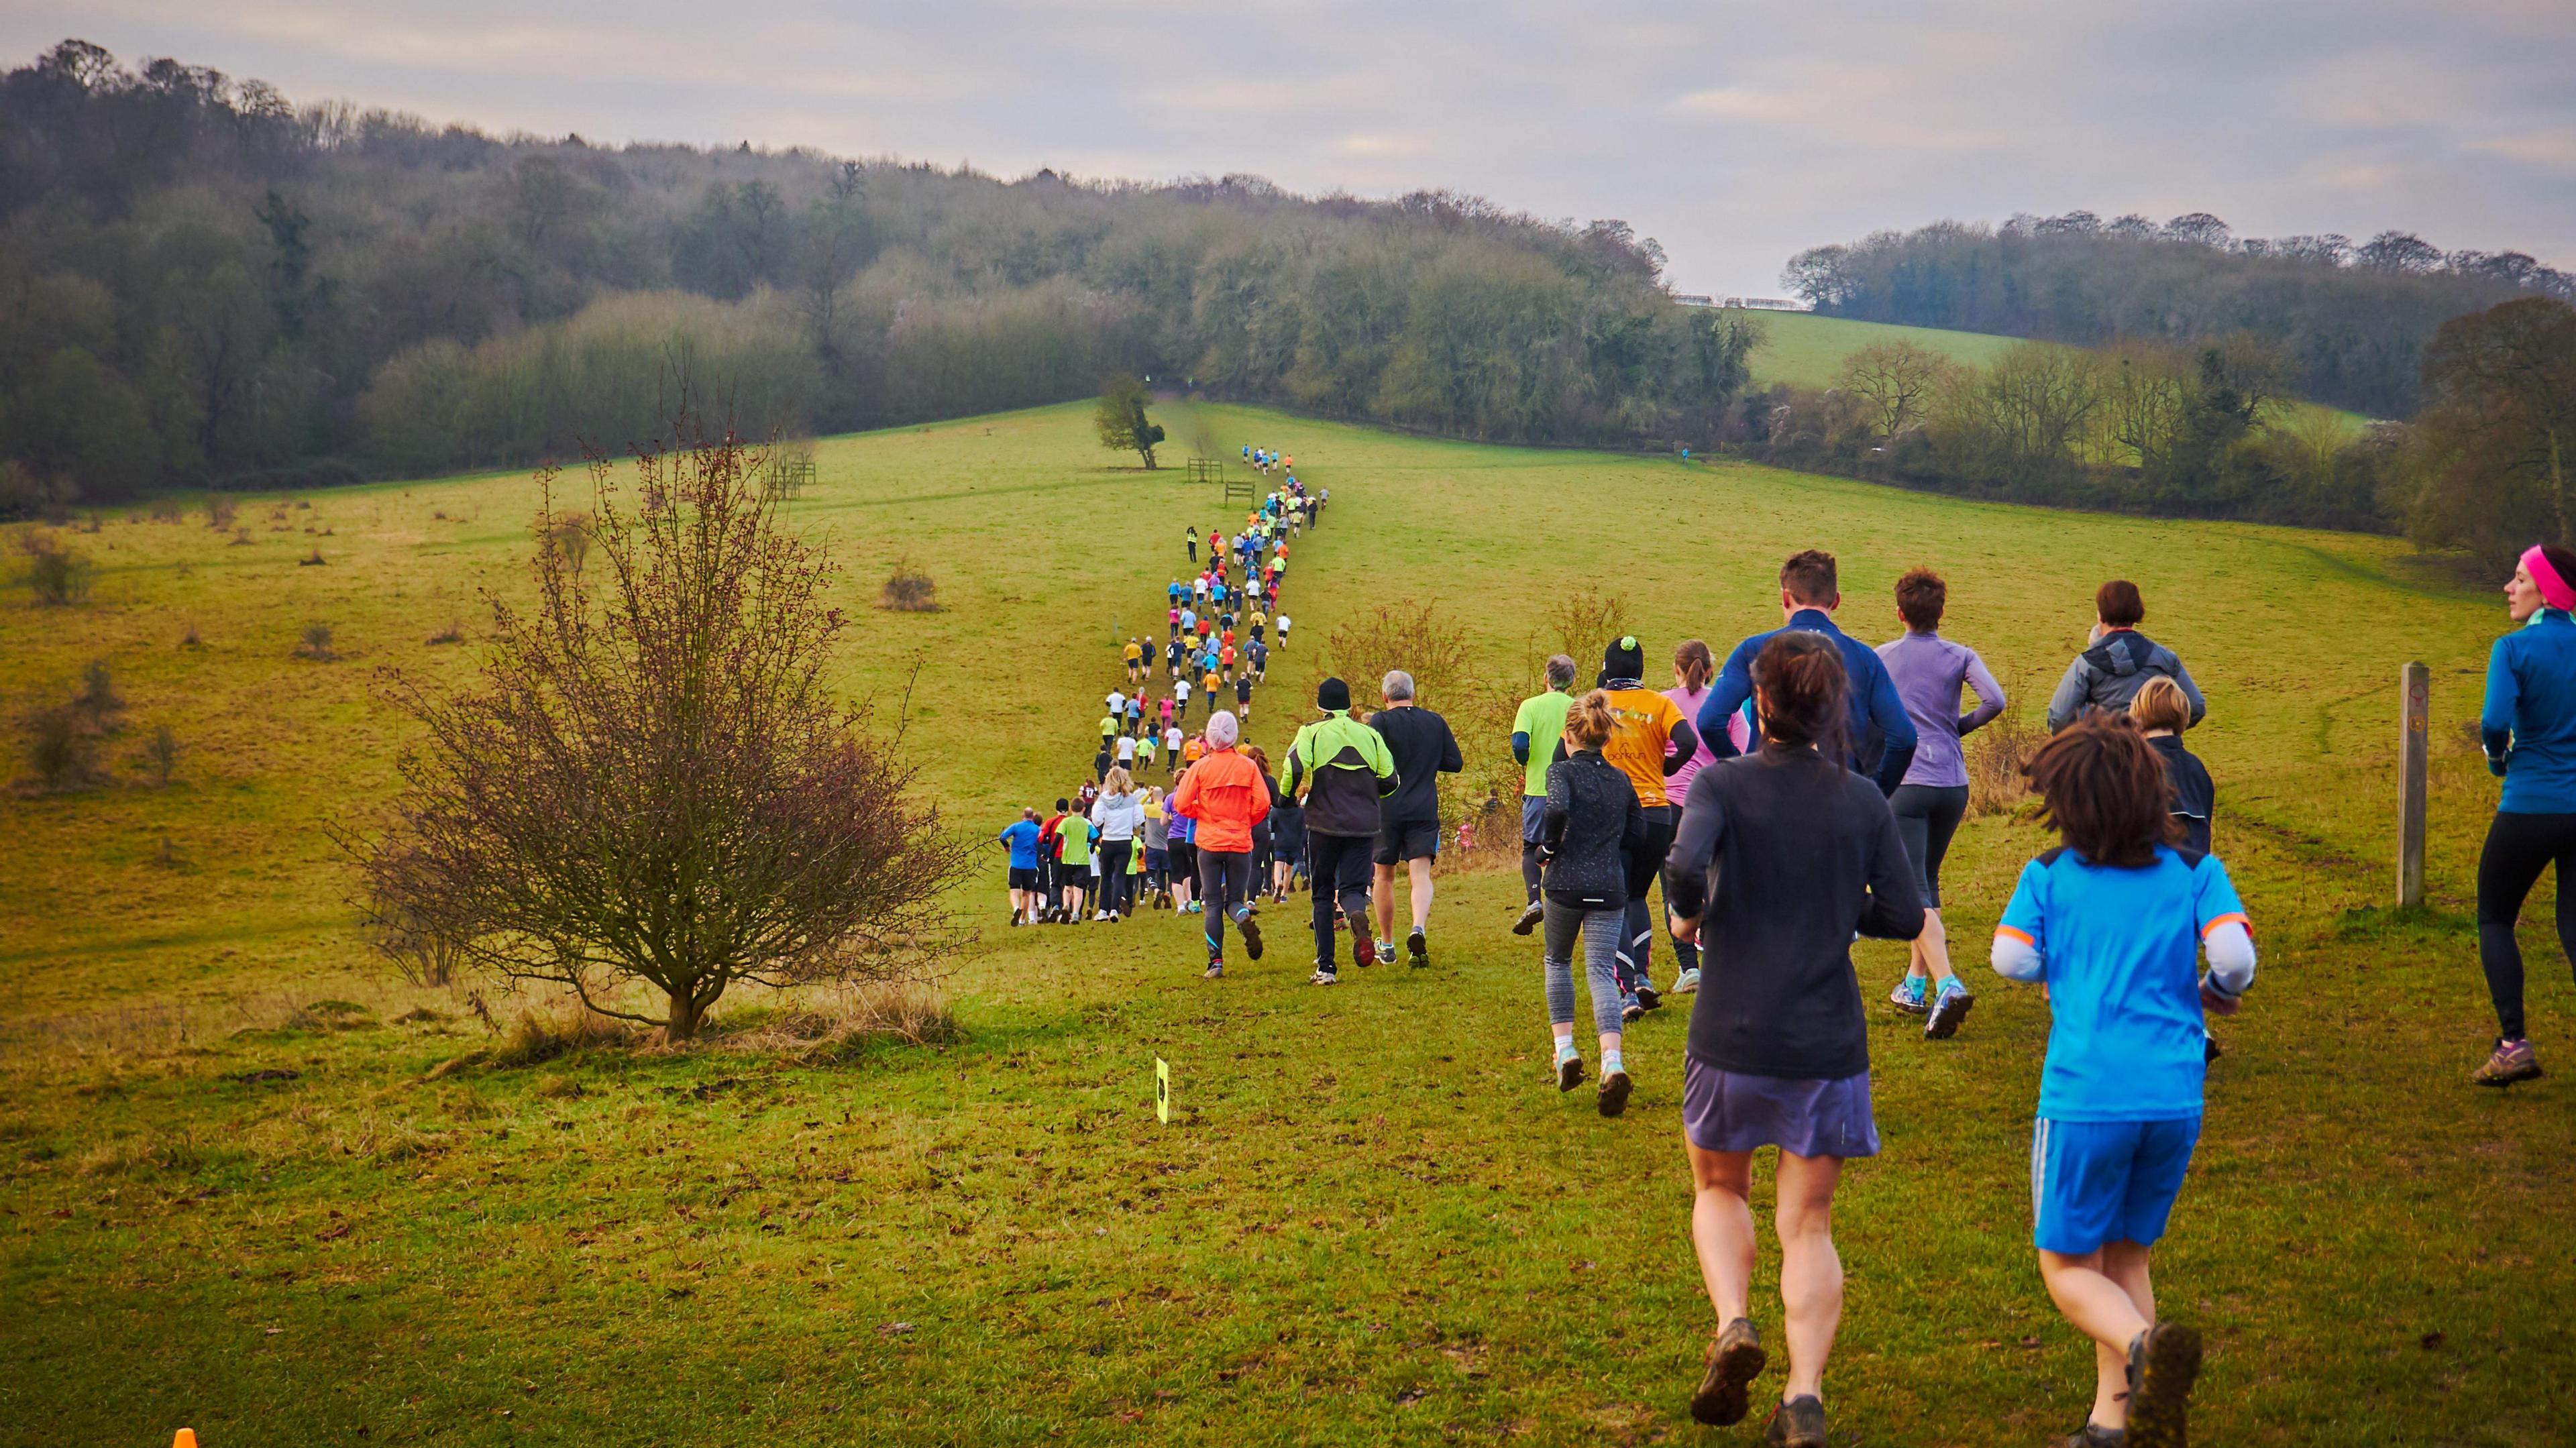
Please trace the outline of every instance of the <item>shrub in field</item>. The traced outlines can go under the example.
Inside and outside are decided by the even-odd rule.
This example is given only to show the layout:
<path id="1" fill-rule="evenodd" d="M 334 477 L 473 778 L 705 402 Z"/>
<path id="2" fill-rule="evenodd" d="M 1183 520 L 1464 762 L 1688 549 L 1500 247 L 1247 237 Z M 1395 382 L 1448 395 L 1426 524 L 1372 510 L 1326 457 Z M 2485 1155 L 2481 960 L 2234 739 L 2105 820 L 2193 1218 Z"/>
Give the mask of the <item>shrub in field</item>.
<path id="1" fill-rule="evenodd" d="M 65 548 L 48 534 L 32 533 L 22 538 L 20 546 L 26 557 L 20 573 L 38 603 L 48 606 L 69 606 L 84 602 L 90 591 L 95 569 L 85 558 Z"/>
<path id="2" fill-rule="evenodd" d="M 1546 612 L 1546 626 L 1556 639 L 1559 650 L 1575 660 L 1579 694 L 1583 684 L 1596 673 L 1610 641 L 1633 631 L 1624 595 L 1605 595 L 1596 587 L 1586 585 L 1559 595 Z"/>
<path id="3" fill-rule="evenodd" d="M 621 502 L 608 461 L 594 459 L 592 548 L 603 556 L 603 576 L 577 574 L 558 548 L 536 550 L 532 612 L 490 593 L 494 637 L 476 686 L 443 695 L 418 678 L 387 674 L 388 699 L 425 728 L 425 746 L 403 761 L 391 828 L 379 837 L 334 831 L 363 874 L 365 910 L 380 922 L 398 913 L 454 944 L 460 966 L 509 979 L 560 983 L 599 1016 L 663 1027 L 667 1040 L 686 1042 L 730 986 L 917 977 L 948 931 L 941 898 L 974 856 L 915 794 L 900 738 L 872 734 L 867 713 L 840 704 L 824 678 L 844 618 L 822 602 L 836 570 L 820 553 L 780 529 L 747 449 L 729 434 L 637 456 L 637 505 Z M 661 996 L 658 1019 L 618 1008 L 619 992 L 640 983 Z M 552 515 L 553 472 L 540 474 Z"/>
<path id="4" fill-rule="evenodd" d="M 1971 794 L 1967 813 L 1972 817 L 2010 812 L 2031 794 L 2023 767 L 2048 737 L 2046 728 L 2022 706 L 2035 697 L 2042 680 L 2035 672 L 2015 676 L 2006 687 L 2006 697 L 2015 701 L 2011 707 L 1962 741 Z"/>
<path id="5" fill-rule="evenodd" d="M 882 587 L 880 606 L 890 610 L 919 612 L 938 611 L 935 580 L 905 560 L 898 562 Z"/>
<path id="6" fill-rule="evenodd" d="M 111 732 L 125 706 L 124 698 L 116 692 L 109 669 L 104 660 L 94 660 L 85 668 L 80 692 L 75 696 L 73 707 L 86 717 L 97 732 Z"/>
<path id="7" fill-rule="evenodd" d="M 167 724 L 157 726 L 145 747 L 145 760 L 158 785 L 165 787 L 171 783 L 179 750 L 174 731 Z"/>
<path id="8" fill-rule="evenodd" d="M 97 726 L 75 705 L 62 705 L 35 711 L 27 719 L 27 751 L 37 787 L 49 791 L 77 790 L 99 782 Z"/>
<path id="9" fill-rule="evenodd" d="M 463 643 L 461 621 L 452 620 L 442 631 L 428 637 L 424 642 L 430 646 L 442 646 Z"/>
<path id="10" fill-rule="evenodd" d="M 217 497 L 208 499 L 205 508 L 208 528 L 218 531 L 231 529 L 235 526 L 236 506 L 229 500 Z"/>
<path id="11" fill-rule="evenodd" d="M 149 507 L 149 517 L 156 523 L 176 524 L 182 521 L 183 510 L 177 498 L 163 496 L 154 500 Z"/>
<path id="12" fill-rule="evenodd" d="M 583 570 L 588 550 L 592 520 L 588 512 L 575 512 L 542 514 L 538 521 L 538 535 L 541 547 L 550 547 L 561 553 L 565 564 L 576 574 Z"/>
<path id="13" fill-rule="evenodd" d="M 317 661 L 331 661 L 337 657 L 333 650 L 333 630 L 329 624 L 316 622 L 307 624 L 302 631 L 299 643 L 294 652 L 296 657 Z"/>
<path id="14" fill-rule="evenodd" d="M 185 625 L 183 635 L 179 646 L 183 648 L 200 648 L 204 646 L 197 626 L 192 619 Z"/>
<path id="15" fill-rule="evenodd" d="M 326 562 L 317 545 L 307 556 L 299 560 L 299 566 L 323 566 Z"/>
<path id="16" fill-rule="evenodd" d="M 1363 714 L 1376 706 L 1379 687 L 1386 672 L 1400 669 L 1414 676 L 1418 697 L 1431 708 L 1451 707 L 1440 700 L 1469 677 L 1469 655 L 1459 622 L 1436 603 L 1405 598 L 1372 607 L 1341 624 L 1327 636 L 1323 656 L 1331 670 L 1350 684 L 1354 703 Z"/>

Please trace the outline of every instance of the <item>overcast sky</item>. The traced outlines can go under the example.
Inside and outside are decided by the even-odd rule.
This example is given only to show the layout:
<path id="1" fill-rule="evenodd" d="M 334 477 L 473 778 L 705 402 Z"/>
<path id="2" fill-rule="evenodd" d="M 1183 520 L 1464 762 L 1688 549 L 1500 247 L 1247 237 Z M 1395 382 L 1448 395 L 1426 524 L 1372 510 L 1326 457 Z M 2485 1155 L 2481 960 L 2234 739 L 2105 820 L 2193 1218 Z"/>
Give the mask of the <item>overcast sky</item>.
<path id="1" fill-rule="evenodd" d="M 1998 221 L 2017 211 L 2216 212 L 2243 234 L 2409 229 L 2446 248 L 2515 249 L 2576 269 L 2576 0 L 1809 0 L 1802 4 L 1345 0 L 925 0 L 887 5 L 784 0 L 721 7 L 654 0 L 338 0 L 334 3 L 7 0 L 0 7 L 0 52 L 18 64 L 67 34 L 97 41 L 129 62 L 160 54 L 275 83 L 297 102 L 339 97 L 504 131 L 787 147 L 972 165 L 1008 177 L 1038 169 L 1153 179 L 1248 170 L 1302 193 L 1341 188 L 1372 197 L 1446 186 L 1551 218 L 1621 217 L 1664 243 L 1681 290 L 1775 293 L 1783 261 L 1801 247 L 1949 217 Z"/>

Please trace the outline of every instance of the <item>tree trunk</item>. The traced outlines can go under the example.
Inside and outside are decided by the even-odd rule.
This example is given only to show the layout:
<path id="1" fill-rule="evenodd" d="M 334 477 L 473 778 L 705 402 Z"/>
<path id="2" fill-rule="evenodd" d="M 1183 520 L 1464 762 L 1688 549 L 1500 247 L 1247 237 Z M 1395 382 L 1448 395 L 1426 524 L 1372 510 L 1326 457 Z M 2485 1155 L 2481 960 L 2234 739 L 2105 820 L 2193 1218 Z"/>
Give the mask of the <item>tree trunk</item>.
<path id="1" fill-rule="evenodd" d="M 1157 466 L 1152 447 L 1142 447 L 1138 449 L 1146 470 L 1156 470 Z"/>
<path id="2" fill-rule="evenodd" d="M 702 1013 L 688 990 L 674 990 L 667 993 L 668 1013 L 666 1028 L 666 1041 L 675 1044 L 691 1040 L 702 1020 Z"/>

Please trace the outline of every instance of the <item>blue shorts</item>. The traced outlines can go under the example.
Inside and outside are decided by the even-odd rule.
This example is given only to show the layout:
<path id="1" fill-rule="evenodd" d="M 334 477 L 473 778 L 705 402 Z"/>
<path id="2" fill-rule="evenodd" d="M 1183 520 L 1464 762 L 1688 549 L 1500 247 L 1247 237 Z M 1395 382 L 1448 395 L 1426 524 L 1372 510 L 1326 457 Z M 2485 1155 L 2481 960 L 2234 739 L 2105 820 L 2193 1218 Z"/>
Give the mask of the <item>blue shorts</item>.
<path id="1" fill-rule="evenodd" d="M 2036 1247 L 2070 1257 L 2090 1254 L 2109 1242 L 2128 1241 L 2147 1246 L 2161 1237 L 2187 1171 L 2201 1125 L 2200 1116 L 2152 1121 L 2076 1122 L 2036 1120 L 2030 1151 Z"/>

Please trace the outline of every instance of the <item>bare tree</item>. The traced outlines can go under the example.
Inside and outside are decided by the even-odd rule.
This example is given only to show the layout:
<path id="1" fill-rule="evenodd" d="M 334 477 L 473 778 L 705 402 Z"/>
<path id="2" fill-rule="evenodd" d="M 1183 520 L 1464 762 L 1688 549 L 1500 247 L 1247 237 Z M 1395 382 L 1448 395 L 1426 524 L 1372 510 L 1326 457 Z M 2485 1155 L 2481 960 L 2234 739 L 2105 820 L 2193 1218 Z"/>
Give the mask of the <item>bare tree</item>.
<path id="1" fill-rule="evenodd" d="M 1932 401 L 1959 366 L 1941 354 L 1904 340 L 1873 345 L 1849 355 L 1844 361 L 1838 384 L 1859 399 L 1875 434 L 1890 441 L 1924 420 Z"/>
<path id="2" fill-rule="evenodd" d="M 606 459 L 593 458 L 591 547 L 603 573 L 577 572 L 552 534 L 539 532 L 533 612 L 491 596 L 494 644 L 476 687 L 442 697 L 416 676 L 388 673 L 387 697 L 427 729 L 427 745 L 403 760 L 392 828 L 380 838 L 339 837 L 363 869 L 368 913 L 382 939 L 436 938 L 464 968 L 567 986 L 596 1014 L 665 1027 L 668 1040 L 685 1042 L 731 985 L 895 978 L 915 973 L 944 934 L 943 896 L 972 858 L 914 792 L 899 733 L 875 735 L 868 711 L 836 700 L 823 681 L 844 616 L 823 602 L 837 571 L 819 552 L 782 531 L 758 474 L 761 458 L 730 434 L 707 439 L 682 422 L 682 445 L 636 458 L 638 505 L 621 503 Z M 659 1021 L 617 1008 L 620 988 L 648 983 L 665 1001 Z M 543 517 L 555 516 L 549 471 Z"/>

